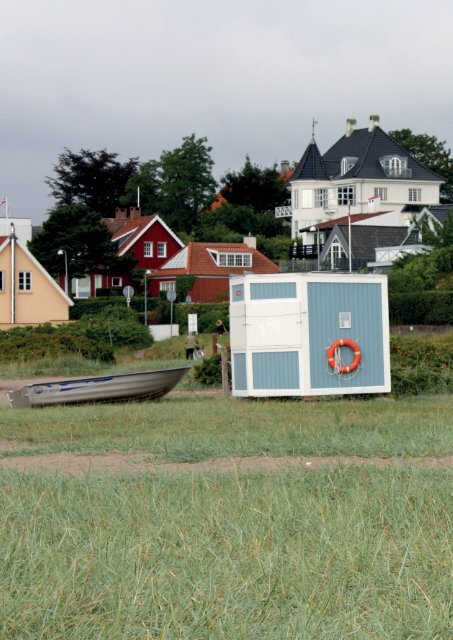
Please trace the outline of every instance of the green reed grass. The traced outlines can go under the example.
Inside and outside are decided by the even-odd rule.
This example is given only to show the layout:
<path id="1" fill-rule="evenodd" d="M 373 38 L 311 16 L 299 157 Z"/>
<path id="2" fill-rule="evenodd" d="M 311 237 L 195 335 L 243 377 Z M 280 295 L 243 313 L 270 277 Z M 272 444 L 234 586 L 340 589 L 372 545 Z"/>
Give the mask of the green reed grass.
<path id="1" fill-rule="evenodd" d="M 449 395 L 411 397 L 393 401 L 382 398 L 329 400 L 316 402 L 266 400 L 261 401 L 199 397 L 195 392 L 187 397 L 169 397 L 158 402 L 146 403 L 103 404 L 14 410 L 6 406 L 0 407 L 0 440 L 15 440 L 16 449 L 0 450 L 0 456 L 66 451 L 78 453 L 98 453 L 120 451 L 138 451 L 148 453 L 150 459 L 192 461 L 228 456 L 279 455 L 441 456 L 451 453 L 453 448 L 453 398 Z"/>
<path id="2" fill-rule="evenodd" d="M 447 639 L 450 635 L 452 546 L 451 475 L 445 472 L 343 468 L 328 472 L 296 470 L 269 474 L 186 474 L 181 476 L 103 477 L 53 477 L 0 473 L 0 637 L 5 640 L 76 640 L 201 639 L 274 640 L 283 638 L 337 640 Z"/>

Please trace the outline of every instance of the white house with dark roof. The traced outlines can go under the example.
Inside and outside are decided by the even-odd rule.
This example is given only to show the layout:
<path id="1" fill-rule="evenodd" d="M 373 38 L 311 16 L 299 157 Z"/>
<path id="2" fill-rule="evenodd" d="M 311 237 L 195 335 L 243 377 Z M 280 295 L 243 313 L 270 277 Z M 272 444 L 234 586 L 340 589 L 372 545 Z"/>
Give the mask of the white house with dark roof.
<path id="1" fill-rule="evenodd" d="M 345 134 L 322 156 L 313 136 L 289 182 L 291 205 L 287 207 L 279 207 L 276 211 L 276 217 L 291 217 L 292 237 L 300 238 L 300 230 L 330 219 L 340 218 L 350 213 L 357 214 L 369 210 L 374 198 L 378 200 L 383 211 L 400 211 L 402 227 L 411 222 L 412 213 L 402 210 L 410 204 L 425 206 L 439 204 L 439 188 L 443 181 L 442 177 L 423 166 L 394 141 L 379 127 L 379 117 L 371 115 L 368 128 L 355 129 L 356 119 L 348 119 Z"/>

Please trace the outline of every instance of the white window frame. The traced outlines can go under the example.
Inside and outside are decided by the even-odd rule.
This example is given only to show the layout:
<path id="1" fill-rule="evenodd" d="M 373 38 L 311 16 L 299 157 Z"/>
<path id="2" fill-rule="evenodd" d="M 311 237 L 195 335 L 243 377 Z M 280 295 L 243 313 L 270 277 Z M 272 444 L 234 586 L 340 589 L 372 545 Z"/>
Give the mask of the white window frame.
<path id="1" fill-rule="evenodd" d="M 219 252 L 217 256 L 217 266 L 230 268 L 237 267 L 245 267 L 249 268 L 252 267 L 253 259 L 251 253 L 229 253 Z"/>
<path id="2" fill-rule="evenodd" d="M 315 208 L 319 208 L 326 209 L 328 208 L 328 192 L 327 188 L 317 188 L 319 189 L 315 189 Z"/>
<path id="3" fill-rule="evenodd" d="M 388 200 L 388 191 L 387 187 L 375 187 L 374 190 L 374 195 L 375 197 L 379 197 L 383 202 Z"/>
<path id="4" fill-rule="evenodd" d="M 0 271 L 0 292 L 5 292 L 5 271 L 1 270 Z"/>
<path id="5" fill-rule="evenodd" d="M 167 256 L 167 242 L 157 242 L 157 257 L 160 258 L 166 258 Z"/>
<path id="6" fill-rule="evenodd" d="M 409 198 L 409 202 L 421 202 L 422 200 L 422 189 L 420 188 L 409 188 L 409 192 L 408 196 Z"/>
<path id="7" fill-rule="evenodd" d="M 292 191 L 293 197 L 293 207 L 294 209 L 298 209 L 299 207 L 299 193 L 298 189 L 293 189 L 293 193 Z"/>
<path id="8" fill-rule="evenodd" d="M 313 208 L 313 190 L 303 189 L 302 192 L 302 209 L 309 209 Z"/>
<path id="9" fill-rule="evenodd" d="M 86 299 L 91 297 L 91 280 L 90 276 L 86 276 L 83 278 L 73 278 L 71 282 L 71 290 L 73 294 L 76 299 Z M 88 289 L 83 289 L 83 287 L 80 287 L 80 282 L 86 281 L 87 279 L 89 283 Z"/>
<path id="10" fill-rule="evenodd" d="M 148 257 L 152 258 L 153 256 L 153 242 L 151 241 L 144 241 L 144 257 Z"/>
<path id="11" fill-rule="evenodd" d="M 159 284 L 159 291 L 166 292 L 171 291 L 175 291 L 175 286 L 176 284 L 174 280 L 172 281 L 160 281 Z"/>
<path id="12" fill-rule="evenodd" d="M 346 255 L 341 244 L 338 240 L 334 240 L 331 245 L 329 249 L 330 257 L 331 269 L 339 269 L 339 262 L 343 256 L 346 257 Z"/>
<path id="13" fill-rule="evenodd" d="M 344 185 L 337 187 L 337 204 L 341 206 L 349 205 L 350 204 L 354 206 L 356 203 L 356 192 L 355 185 Z"/>
<path id="14" fill-rule="evenodd" d="M 32 292 L 32 271 L 18 271 L 18 291 L 23 292 Z"/>
<path id="15" fill-rule="evenodd" d="M 118 276 L 112 276 L 111 279 L 111 287 L 121 287 L 122 285 L 122 277 Z"/>
<path id="16" fill-rule="evenodd" d="M 400 158 L 396 156 L 390 159 L 389 166 L 390 171 L 391 175 L 397 176 L 401 176 L 402 163 Z"/>

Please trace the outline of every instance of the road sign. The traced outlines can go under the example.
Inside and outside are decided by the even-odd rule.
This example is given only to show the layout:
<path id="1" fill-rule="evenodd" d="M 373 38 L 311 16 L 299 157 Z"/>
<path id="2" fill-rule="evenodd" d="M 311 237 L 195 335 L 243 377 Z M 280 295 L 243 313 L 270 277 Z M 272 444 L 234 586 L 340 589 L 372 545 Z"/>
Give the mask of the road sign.
<path id="1" fill-rule="evenodd" d="M 125 286 L 122 292 L 124 297 L 129 298 L 131 298 L 134 294 L 135 292 L 133 287 L 131 286 Z"/>
<path id="2" fill-rule="evenodd" d="M 176 300 L 176 292 L 171 290 L 170 290 L 168 291 L 167 292 L 167 296 L 166 296 L 168 301 L 173 302 Z"/>

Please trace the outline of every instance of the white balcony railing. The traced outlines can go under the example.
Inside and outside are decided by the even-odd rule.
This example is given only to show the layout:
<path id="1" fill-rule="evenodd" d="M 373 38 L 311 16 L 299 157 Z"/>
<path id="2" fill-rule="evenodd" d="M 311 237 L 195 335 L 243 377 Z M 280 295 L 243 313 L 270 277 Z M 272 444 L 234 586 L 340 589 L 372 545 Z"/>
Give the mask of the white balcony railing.
<path id="1" fill-rule="evenodd" d="M 291 206 L 282 206 L 280 207 L 276 207 L 275 210 L 275 217 L 278 218 L 282 218 L 291 217 L 292 213 Z"/>

